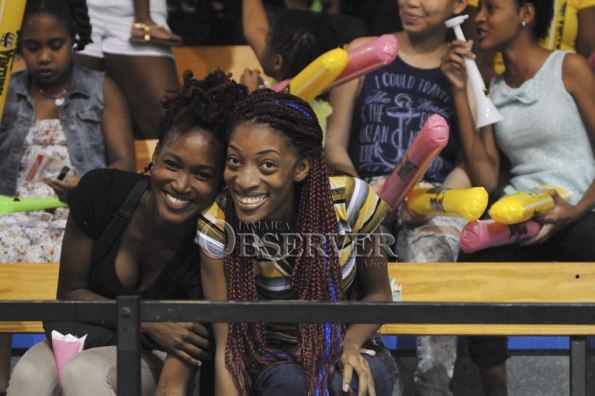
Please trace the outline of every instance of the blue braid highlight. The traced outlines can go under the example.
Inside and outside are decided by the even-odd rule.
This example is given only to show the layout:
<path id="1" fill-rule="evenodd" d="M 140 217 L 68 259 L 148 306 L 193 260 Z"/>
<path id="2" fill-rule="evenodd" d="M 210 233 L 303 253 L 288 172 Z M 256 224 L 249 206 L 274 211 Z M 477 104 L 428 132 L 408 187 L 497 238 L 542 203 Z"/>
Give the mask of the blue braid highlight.
<path id="1" fill-rule="evenodd" d="M 306 116 L 311 119 L 314 119 L 312 115 L 304 109 L 297 105 L 293 103 L 282 103 L 278 100 L 272 100 L 272 102 L 276 104 L 280 104 L 298 111 Z"/>

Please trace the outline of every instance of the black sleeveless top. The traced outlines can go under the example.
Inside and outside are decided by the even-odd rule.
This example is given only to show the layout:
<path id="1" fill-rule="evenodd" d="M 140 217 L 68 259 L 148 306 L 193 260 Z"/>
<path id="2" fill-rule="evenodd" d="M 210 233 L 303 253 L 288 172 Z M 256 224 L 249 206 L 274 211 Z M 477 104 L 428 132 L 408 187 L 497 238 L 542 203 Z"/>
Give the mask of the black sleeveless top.
<path id="1" fill-rule="evenodd" d="M 439 156 L 428 169 L 423 180 L 441 183 L 455 166 L 460 143 L 455 107 L 452 95 L 450 84 L 439 68 L 421 69 L 410 66 L 398 57 L 391 64 L 370 73 L 365 77 L 361 91 L 354 104 L 352 124 L 348 152 L 356 170 L 362 178 L 385 175 L 393 170 L 429 117 L 436 113 L 444 117 L 448 124 L 450 130 L 448 143 Z"/>
<path id="2" fill-rule="evenodd" d="M 120 282 L 115 269 L 115 262 L 124 229 L 122 229 L 105 256 L 99 260 L 95 257 L 92 258 L 92 265 L 89 277 L 89 289 L 102 296 L 113 299 L 121 295 L 139 295 L 144 299 L 185 300 L 199 300 L 203 299 L 200 272 L 199 248 L 193 241 L 195 234 L 191 233 L 181 247 L 154 282 L 143 290 L 133 290 L 125 288 Z M 78 184 L 68 195 L 71 216 L 82 231 L 91 238 L 97 241 L 138 181 L 146 176 L 114 169 L 96 169 L 85 174 Z"/>

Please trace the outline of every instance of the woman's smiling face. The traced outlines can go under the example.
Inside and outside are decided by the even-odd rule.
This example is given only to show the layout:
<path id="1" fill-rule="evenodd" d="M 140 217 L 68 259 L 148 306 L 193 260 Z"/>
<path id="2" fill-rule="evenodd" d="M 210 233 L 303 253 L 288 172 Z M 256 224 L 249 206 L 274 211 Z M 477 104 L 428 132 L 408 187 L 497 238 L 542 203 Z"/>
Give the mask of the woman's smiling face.
<path id="1" fill-rule="evenodd" d="M 153 167 L 151 171 L 151 189 L 159 217 L 169 223 L 181 224 L 187 221 L 192 221 L 214 201 L 221 179 L 224 150 L 224 145 L 210 132 L 198 128 L 190 131 L 170 137 L 156 151 L 153 157 Z"/>
<path id="2" fill-rule="evenodd" d="M 239 220 L 243 222 L 274 221 L 292 221 L 296 215 L 295 188 L 295 183 L 304 179 L 308 174 L 310 165 L 309 158 L 300 158 L 298 150 L 285 134 L 266 125 L 250 122 L 244 122 L 235 127 L 231 134 L 227 153 L 226 166 L 224 174 L 224 179 L 229 189 Z"/>

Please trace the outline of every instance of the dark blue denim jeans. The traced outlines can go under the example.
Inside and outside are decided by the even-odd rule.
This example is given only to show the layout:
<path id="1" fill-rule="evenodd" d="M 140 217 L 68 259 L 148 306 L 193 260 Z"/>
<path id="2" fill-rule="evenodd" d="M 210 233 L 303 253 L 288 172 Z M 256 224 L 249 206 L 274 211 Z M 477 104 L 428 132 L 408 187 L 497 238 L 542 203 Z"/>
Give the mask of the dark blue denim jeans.
<path id="1" fill-rule="evenodd" d="M 303 368 L 297 364 L 289 363 L 276 366 L 267 366 L 261 372 L 257 374 L 253 387 L 256 395 L 261 396 L 302 396 L 307 395 L 307 390 L 305 374 Z M 376 393 L 379 396 L 391 396 L 398 378 L 396 366 L 394 359 L 386 349 L 382 353 L 382 357 L 363 354 L 363 356 L 368 363 L 374 380 Z M 329 386 L 329 393 L 332 395 L 345 395 L 349 394 L 341 391 L 342 385 L 342 374 L 335 370 L 332 378 L 333 384 Z M 352 378 L 351 388 L 356 395 L 358 391 L 358 379 L 355 371 Z"/>

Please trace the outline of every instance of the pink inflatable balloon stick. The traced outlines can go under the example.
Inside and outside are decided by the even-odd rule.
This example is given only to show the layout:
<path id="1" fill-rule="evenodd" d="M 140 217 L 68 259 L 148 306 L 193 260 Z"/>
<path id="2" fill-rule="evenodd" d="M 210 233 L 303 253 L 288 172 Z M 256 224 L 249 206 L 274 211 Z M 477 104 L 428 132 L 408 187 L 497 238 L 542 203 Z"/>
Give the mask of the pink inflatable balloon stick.
<path id="1" fill-rule="evenodd" d="M 345 68 L 341 73 L 325 90 L 325 92 L 335 87 L 357 78 L 386 65 L 391 63 L 396 58 L 399 48 L 398 43 L 394 35 L 390 34 L 385 34 L 365 44 L 348 51 L 349 62 Z M 270 88 L 277 92 L 284 90 L 292 80 L 288 79 L 280 82 Z"/>
<path id="2" fill-rule="evenodd" d="M 287 87 L 291 80 L 290 79 L 286 79 L 272 86 L 271 89 L 277 92 L 283 91 L 282 90 L 286 87 Z"/>
<path id="3" fill-rule="evenodd" d="M 507 224 L 498 223 L 493 220 L 477 220 L 468 223 L 463 229 L 460 236 L 460 245 L 462 250 L 467 253 L 471 253 L 486 248 L 511 244 L 519 243 L 538 234 L 541 229 L 541 225 L 531 220 L 520 223 L 507 225 Z"/>
<path id="4" fill-rule="evenodd" d="M 409 192 L 420 180 L 429 166 L 436 158 L 448 142 L 449 132 L 449 128 L 445 119 L 437 113 L 428 118 L 420 131 L 382 187 L 379 196 L 388 204 L 394 208 L 400 204 Z"/>
<path id="5" fill-rule="evenodd" d="M 399 48 L 398 42 L 393 34 L 385 34 L 365 44 L 348 51 L 349 62 L 342 72 L 333 83 L 330 84 L 326 91 L 378 69 L 393 62 L 397 55 Z"/>

